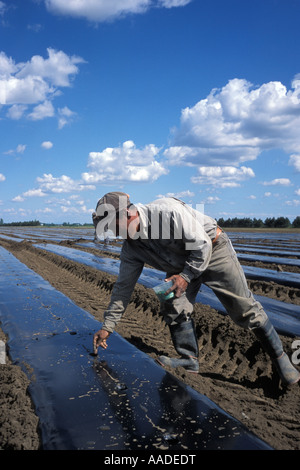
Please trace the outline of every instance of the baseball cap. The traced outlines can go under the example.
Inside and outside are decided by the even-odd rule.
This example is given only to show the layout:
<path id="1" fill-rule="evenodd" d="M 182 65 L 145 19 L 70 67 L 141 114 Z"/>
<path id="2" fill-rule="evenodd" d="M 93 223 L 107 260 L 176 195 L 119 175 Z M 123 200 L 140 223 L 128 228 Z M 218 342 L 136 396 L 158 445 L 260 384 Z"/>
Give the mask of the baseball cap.
<path id="1" fill-rule="evenodd" d="M 129 199 L 129 195 L 123 192 L 110 192 L 106 194 L 98 201 L 96 208 L 96 213 L 98 208 L 101 205 L 110 205 L 114 207 L 116 211 L 117 212 L 118 212 L 125 207 L 127 207 L 131 204 Z M 126 202 L 126 204 L 123 203 Z"/>

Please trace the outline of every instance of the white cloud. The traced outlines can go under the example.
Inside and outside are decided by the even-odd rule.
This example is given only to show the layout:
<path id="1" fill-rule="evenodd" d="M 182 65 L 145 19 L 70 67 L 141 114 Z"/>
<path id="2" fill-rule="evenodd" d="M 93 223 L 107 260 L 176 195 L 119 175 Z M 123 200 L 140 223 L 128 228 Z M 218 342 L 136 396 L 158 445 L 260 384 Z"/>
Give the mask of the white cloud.
<path id="1" fill-rule="evenodd" d="M 92 211 L 85 206 L 86 205 L 81 205 L 80 207 L 68 206 L 61 205 L 60 208 L 63 213 L 74 214 L 84 214 L 91 213 L 94 209 Z"/>
<path id="2" fill-rule="evenodd" d="M 81 191 L 87 189 L 95 189 L 94 185 L 87 185 L 79 181 L 79 182 L 74 180 L 68 176 L 64 175 L 59 177 L 55 177 L 51 174 L 45 174 L 41 177 L 37 177 L 37 181 L 40 187 L 40 191 L 47 193 L 65 193 L 73 191 Z"/>
<path id="3" fill-rule="evenodd" d="M 0 53 L 0 76 L 8 77 L 12 74 L 18 71 L 18 69 L 12 58 L 7 56 L 2 50 Z"/>
<path id="4" fill-rule="evenodd" d="M 269 82 L 259 87 L 255 87 L 246 80 L 238 79 L 231 80 L 221 89 L 214 89 L 206 98 L 201 100 L 192 107 L 182 109 L 180 127 L 173 132 L 173 145 L 165 151 L 165 155 L 171 164 L 178 164 L 194 166 L 207 164 L 214 165 L 232 165 L 236 166 L 246 161 L 254 160 L 264 150 L 279 148 L 290 154 L 300 152 L 300 80 L 297 76 L 293 81 L 291 90 L 287 90 L 281 82 Z"/>
<path id="5" fill-rule="evenodd" d="M 16 152 L 19 153 L 23 154 L 26 148 L 26 145 L 20 144 L 19 144 L 16 149 Z"/>
<path id="6" fill-rule="evenodd" d="M 32 57 L 29 61 L 17 63 L 3 52 L 0 52 L 0 105 L 9 106 L 7 116 L 12 119 L 20 119 L 24 114 L 29 106 L 36 106 L 29 113 L 27 117 L 34 120 L 38 120 L 55 116 L 55 111 L 51 101 L 61 93 L 59 88 L 70 87 L 74 76 L 79 72 L 78 64 L 85 62 L 82 58 L 75 56 L 69 56 L 62 51 L 57 51 L 51 48 L 47 49 L 48 57 L 45 59 L 38 55 Z M 62 113 L 59 111 L 59 119 Z"/>
<path id="7" fill-rule="evenodd" d="M 28 118 L 35 121 L 38 120 L 42 120 L 48 117 L 52 117 L 55 115 L 55 111 L 51 101 L 46 100 L 45 102 L 40 104 L 33 108 L 33 110 L 29 115 L 28 113 Z"/>
<path id="8" fill-rule="evenodd" d="M 44 197 L 50 194 L 57 194 L 66 193 L 74 191 L 91 190 L 95 189 L 95 185 L 89 185 L 82 181 L 76 181 L 69 177 L 65 175 L 59 177 L 55 177 L 51 174 L 45 174 L 41 177 L 37 177 L 36 180 L 38 184 L 37 188 L 30 189 L 20 195 L 16 196 L 13 200 L 16 202 L 24 200 L 24 198 L 35 197 Z"/>
<path id="9" fill-rule="evenodd" d="M 63 107 L 65 108 L 59 108 L 58 111 L 59 118 L 58 121 L 58 125 L 59 129 L 61 129 L 66 125 L 71 122 L 76 113 L 72 111 L 67 107 Z"/>
<path id="10" fill-rule="evenodd" d="M 50 141 L 45 141 L 43 142 L 42 142 L 41 146 L 42 148 L 47 150 L 52 148 L 53 147 L 53 143 Z"/>
<path id="11" fill-rule="evenodd" d="M 162 175 L 168 173 L 162 164 L 155 160 L 160 149 L 151 144 L 141 149 L 137 149 L 133 141 L 127 141 L 117 148 L 107 148 L 100 152 L 90 152 L 87 166 L 91 171 L 82 174 L 83 180 L 87 183 L 127 182 L 149 182 L 154 181 Z"/>
<path id="12" fill-rule="evenodd" d="M 36 214 L 49 214 L 54 213 L 54 210 L 47 207 L 43 208 L 37 209 L 35 211 Z"/>
<path id="13" fill-rule="evenodd" d="M 295 166 L 294 167 L 297 172 L 300 172 L 300 155 L 293 154 L 292 156 L 291 154 L 289 161 L 289 165 Z"/>
<path id="14" fill-rule="evenodd" d="M 247 167 L 242 166 L 240 169 L 232 166 L 217 167 L 213 166 L 203 166 L 198 168 L 199 176 L 193 177 L 191 179 L 192 182 L 196 184 L 207 184 L 214 185 L 221 188 L 234 187 L 240 186 L 240 182 L 246 179 L 254 177 L 255 175 L 252 169 Z"/>
<path id="15" fill-rule="evenodd" d="M 42 189 L 38 188 L 39 189 L 32 189 L 25 192 L 23 194 L 24 197 L 42 197 L 46 196 L 46 193 L 43 192 Z M 20 196 L 17 196 L 17 198 L 20 198 Z M 16 198 L 15 199 L 16 201 Z"/>
<path id="16" fill-rule="evenodd" d="M 62 193 L 79 192 L 86 190 L 96 190 L 95 183 L 120 182 L 151 182 L 155 180 L 160 176 L 168 171 L 155 159 L 159 153 L 159 149 L 153 145 L 148 145 L 141 149 L 136 148 L 135 144 L 131 141 L 126 141 L 120 147 L 114 148 L 107 148 L 102 152 L 91 152 L 88 161 L 88 167 L 91 171 L 82 174 L 82 179 L 75 180 L 66 175 L 56 177 L 49 173 L 36 178 L 37 187 L 31 189 L 14 198 L 15 203 L 29 197 L 43 197 L 49 195 L 61 195 Z M 86 207 L 83 199 L 77 200 L 78 196 L 73 194 L 69 199 L 75 200 L 75 205 L 77 211 L 90 212 Z M 72 204 L 69 200 L 63 199 L 55 204 L 59 204 L 66 211 L 65 209 Z M 45 148 L 50 148 L 52 143 L 47 140 L 41 144 Z M 47 203 L 54 203 L 53 199 Z"/>
<path id="17" fill-rule="evenodd" d="M 237 165 L 240 161 L 256 159 L 257 152 L 254 153 L 253 150 L 242 146 L 230 147 L 229 142 L 227 146 L 201 148 L 186 145 L 180 146 L 173 146 L 165 150 L 164 154 L 171 165 L 178 165 L 193 166 L 209 164 L 220 165 Z M 212 141 L 210 145 L 214 145 Z M 244 158 L 240 158 L 242 154 Z"/>
<path id="18" fill-rule="evenodd" d="M 46 6 L 48 10 L 59 14 L 85 18 L 91 21 L 104 21 L 131 13 L 142 13 L 150 6 L 151 0 L 74 0 L 70 0 L 67 2 L 64 0 L 45 0 Z"/>
<path id="19" fill-rule="evenodd" d="M 220 198 L 216 196 L 209 196 L 201 202 L 203 203 L 201 204 L 214 204 L 220 200 Z"/>
<path id="20" fill-rule="evenodd" d="M 295 192 L 296 195 L 300 196 L 300 189 L 297 189 Z"/>
<path id="21" fill-rule="evenodd" d="M 2 50 L 0 53 L 0 76 L 3 77 L 8 77 L 18 71 L 18 69 L 12 58 L 7 57 L 5 53 Z"/>
<path id="22" fill-rule="evenodd" d="M 263 185 L 276 185 L 289 186 L 291 185 L 291 181 L 287 178 L 276 178 L 278 179 L 274 179 L 268 182 L 263 182 Z"/>
<path id="23" fill-rule="evenodd" d="M 22 79 L 30 77 L 38 77 L 42 79 L 47 83 L 57 87 L 69 87 L 71 84 L 71 78 L 78 73 L 78 69 L 77 64 L 84 62 L 83 59 L 77 56 L 69 56 L 62 51 L 57 51 L 51 48 L 47 48 L 48 58 L 46 59 L 38 55 L 32 57 L 30 61 L 18 64 L 19 71 L 16 75 L 17 79 Z"/>
<path id="24" fill-rule="evenodd" d="M 88 214 L 92 214 L 95 208 L 87 208 L 85 201 L 81 199 L 77 200 L 79 196 L 74 194 L 66 198 L 58 196 L 59 197 L 53 196 L 44 202 L 49 206 L 52 206 L 53 208 L 47 210 L 57 214 L 59 210 L 65 214 L 75 215 Z"/>
<path id="25" fill-rule="evenodd" d="M 189 190 L 185 190 L 187 191 L 176 192 L 178 193 L 170 192 L 169 192 L 165 194 L 161 194 L 157 196 L 157 198 L 168 197 L 173 197 L 179 199 L 183 199 L 190 198 L 194 197 L 195 194 Z"/>
<path id="26" fill-rule="evenodd" d="M 1 172 L 0 175 L 0 182 L 6 181 L 5 180 L 6 178 L 5 177 Z"/>
<path id="27" fill-rule="evenodd" d="M 119 0 L 49 0 L 45 0 L 45 4 L 49 11 L 59 14 L 85 18 L 93 22 L 99 22 L 111 20 L 131 14 L 138 14 L 146 12 L 150 7 L 167 7 L 165 8 L 180 7 L 186 5 L 192 1 L 192 0 Z"/>
<path id="28" fill-rule="evenodd" d="M 134 182 L 151 182 L 155 180 L 160 176 L 168 172 L 155 158 L 160 150 L 153 145 L 149 145 L 141 149 L 137 149 L 132 141 L 125 141 L 121 147 L 115 148 L 107 148 L 102 152 L 91 152 L 89 156 L 88 166 L 92 170 L 82 174 L 82 179 L 78 181 L 74 180 L 66 175 L 55 177 L 51 174 L 46 174 L 36 179 L 37 184 L 37 188 L 30 189 L 14 199 L 17 201 L 21 198 L 32 197 L 42 197 L 51 194 L 57 194 L 97 189 L 94 183 L 116 181 L 121 182 L 129 181 Z M 44 142 L 44 148 L 50 148 L 51 142 Z M 84 208 L 84 201 L 80 200 L 76 204 Z"/>
<path id="29" fill-rule="evenodd" d="M 290 202 L 290 200 L 285 202 L 285 204 L 290 206 L 294 206 L 296 207 L 300 205 L 300 200 L 294 200 L 296 199 L 292 200 Z"/>
<path id="30" fill-rule="evenodd" d="M 0 15 L 3 15 L 6 8 L 6 6 L 4 2 L 2 1 L 0 1 Z"/>
<path id="31" fill-rule="evenodd" d="M 23 202 L 25 200 L 24 197 L 23 197 L 19 195 L 19 196 L 14 197 L 12 200 L 14 202 Z"/>
<path id="32" fill-rule="evenodd" d="M 37 23 L 33 24 L 28 24 L 27 27 L 28 30 L 38 33 L 39 32 L 43 29 L 43 26 L 41 24 Z"/>
<path id="33" fill-rule="evenodd" d="M 163 7 L 168 8 L 177 7 L 181 7 L 186 5 L 190 3 L 192 1 L 190 0 L 159 0 L 159 4 Z"/>
<path id="34" fill-rule="evenodd" d="M 4 105 L 25 104 L 33 104 L 43 101 L 54 93 L 55 89 L 51 88 L 42 78 L 30 76 L 20 79 L 15 76 L 3 77 L 0 78 L 0 104 Z"/>
<path id="35" fill-rule="evenodd" d="M 11 149 L 3 153 L 6 155 L 12 155 L 19 154 L 23 154 L 26 148 L 26 145 L 22 144 L 18 144 L 16 148 L 17 149 Z"/>
<path id="36" fill-rule="evenodd" d="M 14 120 L 18 120 L 21 119 L 27 109 L 27 107 L 26 105 L 22 105 L 14 104 L 9 108 L 7 113 L 7 117 Z"/>

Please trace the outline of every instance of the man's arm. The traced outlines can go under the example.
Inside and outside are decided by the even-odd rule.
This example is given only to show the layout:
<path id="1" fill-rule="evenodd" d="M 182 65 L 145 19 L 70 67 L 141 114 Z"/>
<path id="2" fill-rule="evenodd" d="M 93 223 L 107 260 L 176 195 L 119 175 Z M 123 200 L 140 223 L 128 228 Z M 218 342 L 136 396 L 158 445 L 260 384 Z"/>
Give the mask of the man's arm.
<path id="1" fill-rule="evenodd" d="M 182 227 L 182 240 L 185 245 L 185 249 L 188 256 L 181 272 L 170 277 L 165 281 L 172 281 L 174 285 L 165 293 L 167 294 L 174 291 L 176 297 L 180 297 L 184 293 L 192 279 L 199 277 L 204 272 L 208 265 L 211 257 L 212 249 L 212 243 L 210 238 L 203 228 L 203 218 L 202 214 L 195 213 L 193 214 L 184 206 L 183 212 L 175 212 L 173 216 L 173 220 L 175 228 L 179 234 L 179 228 Z"/>
<path id="2" fill-rule="evenodd" d="M 199 277 L 206 269 L 209 263 L 211 257 L 212 251 L 212 243 L 210 239 L 203 229 L 202 234 L 198 235 L 192 243 L 188 242 L 186 244 L 189 255 L 187 259 L 184 267 L 182 271 L 181 275 L 183 279 L 190 283 L 192 279 Z"/>
<path id="3" fill-rule="evenodd" d="M 101 330 L 95 333 L 94 338 L 94 352 L 100 346 L 105 349 L 107 347 L 106 340 L 113 331 L 125 311 L 136 283 L 143 269 L 143 263 L 130 257 L 130 250 L 128 250 L 127 243 L 124 242 L 125 247 L 123 246 L 121 257 L 121 263 L 118 278 L 113 288 L 110 302 L 108 307 L 104 313 L 104 321 Z"/>
<path id="4" fill-rule="evenodd" d="M 199 213 L 195 210 L 192 214 L 188 208 L 184 207 L 181 212 L 176 212 L 174 215 L 174 222 L 178 233 L 182 228 L 182 241 L 184 242 L 186 253 L 188 255 L 184 266 L 180 275 L 187 283 L 190 283 L 192 279 L 199 277 L 206 269 L 210 260 L 212 252 L 212 243 L 210 238 L 204 229 L 204 225 L 203 214 Z"/>

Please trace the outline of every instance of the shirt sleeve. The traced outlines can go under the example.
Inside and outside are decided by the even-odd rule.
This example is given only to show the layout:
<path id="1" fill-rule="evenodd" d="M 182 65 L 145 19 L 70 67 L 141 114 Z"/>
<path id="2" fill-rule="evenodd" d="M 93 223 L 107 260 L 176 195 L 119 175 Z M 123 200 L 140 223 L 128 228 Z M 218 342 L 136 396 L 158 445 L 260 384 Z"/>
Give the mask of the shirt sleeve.
<path id="1" fill-rule="evenodd" d="M 118 278 L 113 288 L 113 289 L 109 305 L 104 314 L 104 321 L 102 327 L 105 330 L 112 333 L 117 325 L 126 309 L 136 283 L 142 271 L 144 265 L 141 261 L 134 259 L 130 254 L 125 240 L 124 242 L 120 259 L 121 260 Z"/>
<path id="2" fill-rule="evenodd" d="M 181 221 L 183 229 L 183 241 L 185 244 L 185 249 L 188 255 L 183 269 L 180 275 L 189 283 L 195 278 L 199 277 L 206 269 L 210 261 L 212 252 L 212 243 L 210 238 L 204 229 L 201 219 L 201 213 L 197 218 L 191 214 L 186 215 L 184 218 L 184 223 Z"/>

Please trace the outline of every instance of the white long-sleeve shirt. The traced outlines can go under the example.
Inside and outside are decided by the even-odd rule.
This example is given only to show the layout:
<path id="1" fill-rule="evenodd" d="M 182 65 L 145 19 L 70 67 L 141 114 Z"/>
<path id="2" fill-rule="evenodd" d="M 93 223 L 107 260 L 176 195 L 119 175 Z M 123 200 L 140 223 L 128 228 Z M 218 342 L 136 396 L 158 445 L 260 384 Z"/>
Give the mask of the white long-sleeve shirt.
<path id="1" fill-rule="evenodd" d="M 216 234 L 217 224 L 215 220 L 192 208 L 188 205 L 174 198 L 163 198 L 146 205 L 137 205 L 140 224 L 139 229 L 134 239 L 124 241 L 121 253 L 119 275 L 112 292 L 110 303 L 104 315 L 103 329 L 112 332 L 125 311 L 131 296 L 132 292 L 145 264 L 149 265 L 170 275 L 179 274 L 189 283 L 193 278 L 201 276 L 209 264 L 212 250 L 212 241 Z"/>

